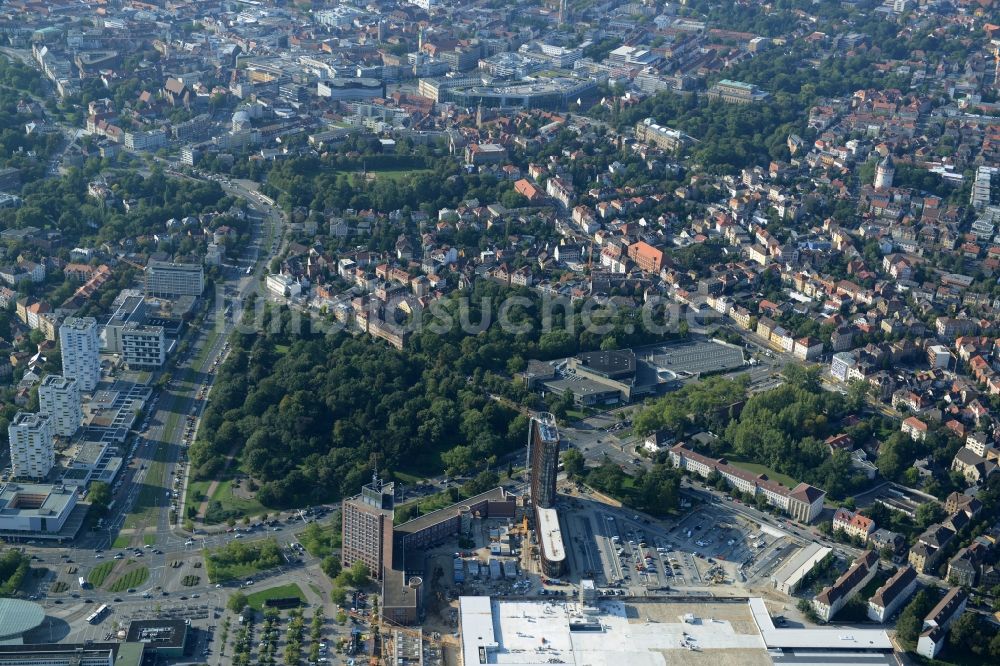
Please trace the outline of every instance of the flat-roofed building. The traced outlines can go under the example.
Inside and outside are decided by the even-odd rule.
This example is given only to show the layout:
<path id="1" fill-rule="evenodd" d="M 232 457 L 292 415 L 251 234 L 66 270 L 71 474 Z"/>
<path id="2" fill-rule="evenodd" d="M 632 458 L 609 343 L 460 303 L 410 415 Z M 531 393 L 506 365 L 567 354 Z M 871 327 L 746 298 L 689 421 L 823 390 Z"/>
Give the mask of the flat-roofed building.
<path id="1" fill-rule="evenodd" d="M 50 417 L 52 434 L 63 437 L 70 437 L 75 434 L 83 420 L 83 413 L 79 387 L 76 380 L 66 378 L 59 375 L 48 375 L 43 380 L 38 390 L 39 400 L 39 412 Z"/>
<path id="2" fill-rule="evenodd" d="M 748 104 L 759 102 L 769 98 L 769 93 L 760 89 L 755 85 L 726 79 L 722 79 L 708 89 L 707 96 L 709 100 L 720 100 L 727 103 Z"/>
<path id="3" fill-rule="evenodd" d="M 100 380 L 99 338 L 96 319 L 89 317 L 81 318 L 71 317 L 65 320 L 59 329 L 60 347 L 64 377 L 77 380 L 81 392 L 91 392 L 96 388 Z"/>
<path id="4" fill-rule="evenodd" d="M 364 562 L 368 567 L 374 580 L 383 580 L 383 568 L 390 568 L 392 563 L 393 523 L 395 496 L 394 483 L 386 482 L 374 477 L 371 483 L 364 485 L 359 495 L 344 500 L 342 504 L 342 567 L 348 568 L 358 561 Z"/>
<path id="5" fill-rule="evenodd" d="M 131 323 L 141 324 L 145 323 L 147 310 L 143 293 L 136 289 L 126 289 L 121 292 L 112 305 L 114 310 L 101 331 L 101 347 L 104 352 L 117 354 L 122 352 L 122 331 L 125 325 Z"/>
<path id="6" fill-rule="evenodd" d="M 8 430 L 12 475 L 17 478 L 45 479 L 55 462 L 51 419 L 48 415 L 24 412 L 17 413 L 9 425 Z"/>
<path id="7" fill-rule="evenodd" d="M 794 594 L 812 570 L 832 553 L 832 549 L 813 542 L 800 550 L 793 556 L 785 561 L 771 576 L 772 583 L 777 590 L 789 596 Z"/>
<path id="8" fill-rule="evenodd" d="M 151 369 L 162 367 L 166 360 L 167 344 L 164 327 L 129 322 L 121 329 L 122 351 L 122 356 L 128 368 Z"/>
<path id="9" fill-rule="evenodd" d="M 555 505 L 559 458 L 560 438 L 554 416 L 547 413 L 540 413 L 532 417 L 529 428 L 528 457 L 527 463 L 530 475 L 530 499 L 536 508 L 551 508 Z"/>
<path id="10" fill-rule="evenodd" d="M 47 538 L 57 536 L 66 526 L 77 504 L 78 497 L 75 487 L 62 485 L 17 483 L 10 482 L 0 485 L 0 534 L 10 536 Z M 82 516 L 75 526 L 77 531 L 82 523 Z M 75 536 L 75 529 L 73 534 L 63 535 L 68 538 Z"/>
<path id="11" fill-rule="evenodd" d="M 540 548 L 542 573 L 552 578 L 557 578 L 565 572 L 566 553 L 561 531 L 558 514 L 556 508 L 545 508 L 537 507 L 536 512 L 536 533 Z"/>
<path id="12" fill-rule="evenodd" d="M 204 267 L 200 264 L 195 264 L 150 260 L 145 269 L 145 295 L 150 296 L 162 296 L 166 297 L 183 295 L 200 296 L 204 289 Z"/>

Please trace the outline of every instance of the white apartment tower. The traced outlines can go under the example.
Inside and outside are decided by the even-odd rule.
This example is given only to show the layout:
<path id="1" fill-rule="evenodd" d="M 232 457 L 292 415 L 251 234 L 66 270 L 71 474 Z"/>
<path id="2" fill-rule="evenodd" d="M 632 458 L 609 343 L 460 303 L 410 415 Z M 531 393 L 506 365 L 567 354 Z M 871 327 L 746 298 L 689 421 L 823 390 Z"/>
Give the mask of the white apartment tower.
<path id="1" fill-rule="evenodd" d="M 60 327 L 60 340 L 64 378 L 77 380 L 80 391 L 90 392 L 96 389 L 100 379 L 100 363 L 99 356 L 100 340 L 96 321 L 93 317 L 78 318 L 72 317 L 66 319 Z"/>
<path id="2" fill-rule="evenodd" d="M 63 437 L 71 437 L 78 430 L 83 418 L 82 407 L 78 381 L 58 375 L 47 375 L 39 387 L 39 393 L 40 413 L 51 418 L 52 434 Z"/>
<path id="3" fill-rule="evenodd" d="M 54 452 L 51 419 L 45 415 L 18 411 L 8 429 L 12 467 L 12 472 L 15 477 L 27 477 L 39 479 L 46 477 L 54 464 Z"/>

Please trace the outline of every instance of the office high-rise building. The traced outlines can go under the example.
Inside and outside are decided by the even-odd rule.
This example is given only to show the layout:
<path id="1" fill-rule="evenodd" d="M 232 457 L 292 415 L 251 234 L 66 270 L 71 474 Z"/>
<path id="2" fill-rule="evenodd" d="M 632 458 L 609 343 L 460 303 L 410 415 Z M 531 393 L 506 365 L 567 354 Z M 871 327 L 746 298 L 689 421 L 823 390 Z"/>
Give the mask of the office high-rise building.
<path id="1" fill-rule="evenodd" d="M 358 561 L 364 562 L 369 568 L 373 578 L 381 580 L 383 576 L 383 568 L 391 568 L 393 549 L 393 524 L 395 495 L 393 483 L 380 480 L 376 475 L 371 482 L 363 486 L 361 494 L 343 501 L 342 506 L 342 566 L 348 568 Z"/>
<path id="2" fill-rule="evenodd" d="M 536 508 L 552 508 L 555 504 L 559 457 L 559 434 L 554 415 L 547 413 L 539 413 L 531 418 L 529 433 L 527 464 L 530 476 L 530 486 L 531 500 Z"/>
<path id="3" fill-rule="evenodd" d="M 78 430 L 83 418 L 83 414 L 78 381 L 58 375 L 47 375 L 39 387 L 39 397 L 40 413 L 50 417 L 53 434 L 64 437 L 70 437 Z"/>
<path id="4" fill-rule="evenodd" d="M 100 340 L 96 321 L 93 317 L 78 318 L 72 317 L 66 319 L 59 329 L 64 378 L 77 380 L 80 390 L 84 392 L 90 392 L 96 389 L 100 379 L 100 361 L 99 356 Z"/>
<path id="5" fill-rule="evenodd" d="M 50 416 L 26 412 L 18 412 L 8 427 L 12 472 L 15 477 L 28 477 L 38 479 L 46 477 L 54 464 L 54 450 Z"/>
<path id="6" fill-rule="evenodd" d="M 204 267 L 200 264 L 190 264 L 150 260 L 147 265 L 145 271 L 145 292 L 147 296 L 174 296 L 183 295 L 200 296 L 204 289 Z"/>

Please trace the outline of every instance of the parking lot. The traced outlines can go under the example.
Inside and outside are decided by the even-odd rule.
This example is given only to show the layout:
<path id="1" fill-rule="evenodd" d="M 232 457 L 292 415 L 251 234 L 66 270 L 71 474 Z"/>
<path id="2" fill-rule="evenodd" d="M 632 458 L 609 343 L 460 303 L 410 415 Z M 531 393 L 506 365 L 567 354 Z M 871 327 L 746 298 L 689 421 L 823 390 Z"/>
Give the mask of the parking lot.
<path id="1" fill-rule="evenodd" d="M 744 367 L 744 352 L 738 347 L 702 339 L 686 341 L 646 348 L 636 349 L 636 355 L 649 361 L 656 367 L 671 371 L 680 377 L 738 369 Z"/>
<path id="2" fill-rule="evenodd" d="M 788 549 L 794 549 L 793 541 L 781 531 L 755 522 L 716 504 L 703 504 L 673 520 L 659 520 L 579 496 L 574 498 L 562 498 L 564 539 L 568 555 L 571 582 L 590 577 L 602 588 L 633 595 L 646 595 L 686 588 L 700 589 L 722 585 L 731 585 L 744 588 L 759 584 L 768 585 L 767 576 L 786 558 Z"/>

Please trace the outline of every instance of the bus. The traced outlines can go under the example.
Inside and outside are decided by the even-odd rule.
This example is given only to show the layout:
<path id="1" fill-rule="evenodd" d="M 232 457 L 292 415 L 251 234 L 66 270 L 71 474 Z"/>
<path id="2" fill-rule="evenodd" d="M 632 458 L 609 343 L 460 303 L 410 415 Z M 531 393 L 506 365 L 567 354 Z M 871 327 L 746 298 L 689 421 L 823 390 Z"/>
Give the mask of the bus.
<path id="1" fill-rule="evenodd" d="M 87 622 L 91 624 L 96 624 L 100 622 L 104 615 L 108 612 L 109 608 L 108 604 L 102 604 L 87 618 Z"/>

